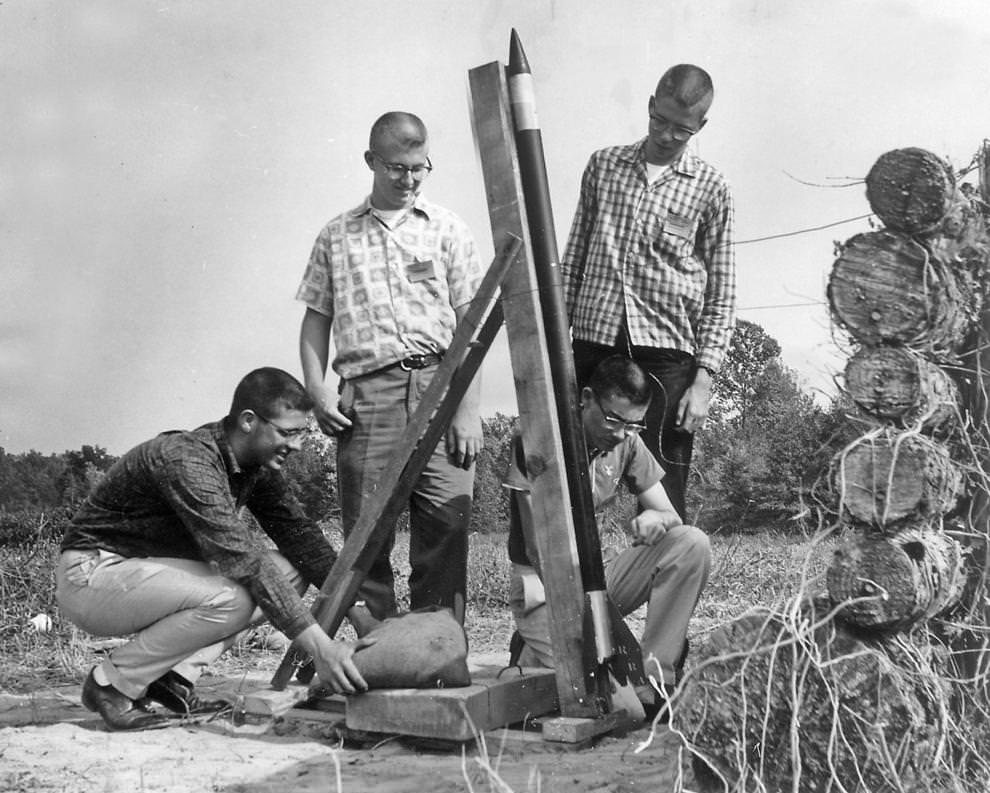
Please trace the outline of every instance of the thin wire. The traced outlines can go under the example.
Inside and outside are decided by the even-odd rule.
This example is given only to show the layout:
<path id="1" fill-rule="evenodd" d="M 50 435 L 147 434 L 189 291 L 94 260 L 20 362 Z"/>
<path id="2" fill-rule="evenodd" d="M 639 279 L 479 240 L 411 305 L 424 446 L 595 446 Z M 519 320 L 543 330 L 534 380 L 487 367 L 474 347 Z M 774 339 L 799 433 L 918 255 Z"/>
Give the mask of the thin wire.
<path id="1" fill-rule="evenodd" d="M 807 186 L 817 187 L 829 189 L 853 187 L 861 185 L 865 182 L 865 178 L 849 177 L 827 177 L 825 178 L 843 179 L 847 179 L 847 182 L 840 184 L 825 184 L 806 181 L 798 178 L 785 170 L 783 172 L 787 177 L 800 184 Z"/>
<path id="2" fill-rule="evenodd" d="M 817 306 L 826 305 L 826 301 L 814 301 L 784 304 L 778 304 L 736 308 L 736 311 L 749 311 L 798 307 Z"/>
<path id="3" fill-rule="evenodd" d="M 801 229 L 795 231 L 766 236 L 739 241 L 735 241 L 729 244 L 735 246 L 789 237 L 822 230 L 849 223 L 859 221 L 873 217 L 873 213 L 859 216 L 822 225 Z M 724 245 L 718 247 L 727 247 Z"/>

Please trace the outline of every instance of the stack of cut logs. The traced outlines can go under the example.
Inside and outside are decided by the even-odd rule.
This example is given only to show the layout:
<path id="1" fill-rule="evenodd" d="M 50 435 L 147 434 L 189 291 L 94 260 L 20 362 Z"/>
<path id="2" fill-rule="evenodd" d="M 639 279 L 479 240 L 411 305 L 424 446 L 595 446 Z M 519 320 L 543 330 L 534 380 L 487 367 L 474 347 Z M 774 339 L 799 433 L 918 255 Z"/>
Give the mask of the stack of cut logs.
<path id="1" fill-rule="evenodd" d="M 878 791 L 927 790 L 946 761 L 954 696 L 946 659 L 952 654 L 929 630 L 929 620 L 957 606 L 967 585 L 966 552 L 944 529 L 960 498 L 966 497 L 967 470 L 982 463 L 971 450 L 981 442 L 962 406 L 957 381 L 967 382 L 961 364 L 965 346 L 975 344 L 990 251 L 982 207 L 941 158 L 917 147 L 888 152 L 878 159 L 867 177 L 867 200 L 884 227 L 854 236 L 842 245 L 827 287 L 833 319 L 857 345 L 845 370 L 845 389 L 861 415 L 852 417 L 866 432 L 834 458 L 830 475 L 841 542 L 827 572 L 827 592 L 804 593 L 778 612 L 753 612 L 716 631 L 701 652 L 674 703 L 672 723 L 685 733 L 693 753 L 701 790 Z"/>

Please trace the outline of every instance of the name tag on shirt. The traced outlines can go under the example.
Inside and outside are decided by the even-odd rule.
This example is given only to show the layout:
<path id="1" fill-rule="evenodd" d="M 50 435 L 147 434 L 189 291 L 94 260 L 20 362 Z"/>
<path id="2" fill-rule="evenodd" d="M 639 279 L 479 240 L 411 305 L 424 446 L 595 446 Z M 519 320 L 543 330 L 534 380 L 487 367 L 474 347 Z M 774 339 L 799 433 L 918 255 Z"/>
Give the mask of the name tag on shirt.
<path id="1" fill-rule="evenodd" d="M 406 266 L 406 276 L 410 282 L 417 282 L 431 279 L 436 277 L 435 270 L 435 266 L 433 260 L 429 260 L 421 261 L 417 260 Z"/>
<path id="2" fill-rule="evenodd" d="M 690 238 L 693 224 L 692 219 L 671 213 L 667 215 L 665 226 L 665 230 L 674 235 L 683 238 Z"/>

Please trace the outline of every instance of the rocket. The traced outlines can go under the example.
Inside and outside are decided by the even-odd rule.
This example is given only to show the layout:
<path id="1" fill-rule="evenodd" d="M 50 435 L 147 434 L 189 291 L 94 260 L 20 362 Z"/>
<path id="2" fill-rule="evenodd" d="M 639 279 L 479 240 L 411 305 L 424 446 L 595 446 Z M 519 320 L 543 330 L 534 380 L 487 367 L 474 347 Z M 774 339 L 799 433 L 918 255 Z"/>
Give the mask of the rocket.
<path id="1" fill-rule="evenodd" d="M 622 684 L 629 675 L 643 680 L 640 648 L 616 609 L 607 599 L 604 568 L 591 488 L 588 454 L 581 419 L 581 413 L 549 191 L 541 130 L 537 118 L 533 76 L 517 31 L 512 29 L 507 75 L 518 160 L 528 222 L 562 442 L 565 473 L 575 528 L 577 549 L 585 598 L 585 672 L 595 679 L 590 681 L 599 693 L 609 685 L 605 667 L 609 668 Z M 615 648 L 613 633 L 622 646 Z"/>

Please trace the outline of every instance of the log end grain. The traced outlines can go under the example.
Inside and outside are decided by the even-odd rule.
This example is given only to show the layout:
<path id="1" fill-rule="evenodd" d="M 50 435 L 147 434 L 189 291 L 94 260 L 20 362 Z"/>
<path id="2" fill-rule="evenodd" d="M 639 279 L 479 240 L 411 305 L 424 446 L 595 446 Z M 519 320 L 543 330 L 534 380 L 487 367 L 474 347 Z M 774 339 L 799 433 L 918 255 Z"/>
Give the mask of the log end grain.
<path id="1" fill-rule="evenodd" d="M 938 299 L 941 293 L 936 284 L 926 289 L 928 253 L 922 246 L 906 235 L 885 230 L 857 234 L 848 240 L 833 265 L 827 289 L 829 302 L 833 318 L 863 344 L 874 346 L 895 343 L 908 343 L 929 331 L 932 299 Z"/>
<path id="2" fill-rule="evenodd" d="M 913 234 L 928 232 L 938 227 L 952 208 L 956 191 L 955 179 L 951 167 L 942 159 L 927 150 L 912 147 L 889 151 L 878 158 L 866 177 L 867 199 L 873 211 L 887 227 Z"/>
<path id="3" fill-rule="evenodd" d="M 855 523 L 884 530 L 894 530 L 908 523 L 914 524 L 949 511 L 955 506 L 963 486 L 963 477 L 944 446 L 926 437 L 910 432 L 901 433 L 887 431 L 869 433 L 838 454 L 832 464 L 833 489 L 838 498 L 840 508 Z"/>
<path id="4" fill-rule="evenodd" d="M 941 435 L 948 434 L 956 425 L 960 410 L 958 388 L 947 373 L 941 368 L 914 351 L 903 347 L 861 347 L 848 361 L 845 370 L 845 385 L 847 392 L 860 409 L 881 422 L 891 422 L 901 427 L 909 427 L 917 423 L 925 431 Z"/>

